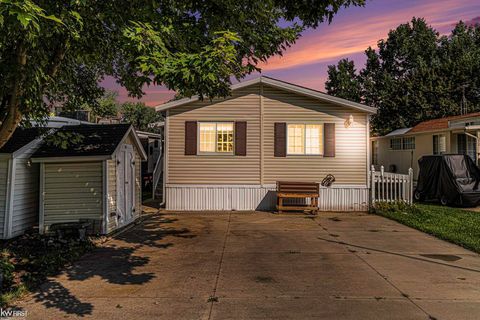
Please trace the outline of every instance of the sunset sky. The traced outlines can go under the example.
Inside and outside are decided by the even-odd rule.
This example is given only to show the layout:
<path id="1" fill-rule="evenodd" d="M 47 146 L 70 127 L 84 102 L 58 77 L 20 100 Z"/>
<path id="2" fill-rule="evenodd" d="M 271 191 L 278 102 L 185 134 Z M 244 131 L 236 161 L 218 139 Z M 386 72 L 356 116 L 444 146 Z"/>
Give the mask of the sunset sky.
<path id="1" fill-rule="evenodd" d="M 339 59 L 347 57 L 354 60 L 358 68 L 362 67 L 365 61 L 363 52 L 369 46 L 375 46 L 378 40 L 386 37 L 389 31 L 402 23 L 410 21 L 412 17 L 422 17 L 442 34 L 448 34 L 458 20 L 480 22 L 480 0 L 367 0 L 366 7 L 353 7 L 341 10 L 334 18 L 331 24 L 323 24 L 316 29 L 305 31 L 300 39 L 280 57 L 272 57 L 268 63 L 262 66 L 262 74 L 323 91 L 326 78 L 327 66 L 336 63 Z M 140 100 L 151 106 L 158 105 L 170 99 L 174 93 L 161 86 L 145 87 L 146 95 Z M 127 92 L 111 79 L 107 79 L 102 83 L 106 89 L 119 91 L 119 101 L 133 100 L 127 96 Z M 258 74 L 251 74 L 248 78 L 258 77 Z"/>

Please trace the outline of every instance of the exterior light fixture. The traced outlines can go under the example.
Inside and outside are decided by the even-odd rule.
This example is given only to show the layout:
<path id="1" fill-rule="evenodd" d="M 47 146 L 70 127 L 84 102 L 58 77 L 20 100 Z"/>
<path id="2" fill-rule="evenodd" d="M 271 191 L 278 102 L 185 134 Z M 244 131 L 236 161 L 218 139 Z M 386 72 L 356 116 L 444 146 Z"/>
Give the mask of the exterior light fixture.
<path id="1" fill-rule="evenodd" d="M 353 115 L 349 115 L 349 116 L 347 120 L 346 119 L 344 124 L 345 126 L 347 128 L 351 127 L 354 123 L 354 119 Z"/>

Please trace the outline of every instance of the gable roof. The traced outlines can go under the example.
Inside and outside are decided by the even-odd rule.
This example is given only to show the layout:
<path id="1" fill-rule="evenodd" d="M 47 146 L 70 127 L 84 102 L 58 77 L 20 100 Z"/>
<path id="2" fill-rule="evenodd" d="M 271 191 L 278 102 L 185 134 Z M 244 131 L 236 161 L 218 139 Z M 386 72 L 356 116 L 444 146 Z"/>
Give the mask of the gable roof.
<path id="1" fill-rule="evenodd" d="M 0 153 L 13 153 L 18 150 L 25 146 L 36 139 L 40 137 L 40 136 L 48 131 L 48 128 L 41 128 L 37 127 L 31 128 L 27 128 L 17 127 L 15 131 L 11 137 L 4 146 L 0 149 Z"/>
<path id="2" fill-rule="evenodd" d="M 283 90 L 295 93 L 313 98 L 321 101 L 333 103 L 345 107 L 356 109 L 367 113 L 374 114 L 377 112 L 376 108 L 329 95 L 320 91 L 301 86 L 265 76 L 260 76 L 260 77 L 235 84 L 230 87 L 232 91 L 261 83 Z M 190 98 L 185 98 L 156 106 L 155 108 L 157 112 L 167 110 L 179 106 L 187 104 L 191 102 L 197 101 L 201 98 L 197 95 Z"/>
<path id="3" fill-rule="evenodd" d="M 429 131 L 435 131 L 439 130 L 448 129 L 450 121 L 465 119 L 476 117 L 480 117 L 480 112 L 475 112 L 477 113 L 473 113 L 462 115 L 452 116 L 436 119 L 421 122 L 412 128 L 408 133 L 415 133 Z"/>
<path id="4" fill-rule="evenodd" d="M 80 142 L 69 145 L 67 149 L 63 149 L 59 146 L 47 143 L 45 143 L 33 154 L 32 158 L 74 157 L 110 156 L 114 154 L 121 143 L 128 134 L 132 133 L 134 137 L 134 141 L 142 159 L 146 159 L 146 154 L 133 128 L 130 124 L 109 124 L 103 125 L 94 124 L 90 125 L 64 126 L 56 132 L 61 133 L 65 133 L 78 134 L 82 137 Z"/>

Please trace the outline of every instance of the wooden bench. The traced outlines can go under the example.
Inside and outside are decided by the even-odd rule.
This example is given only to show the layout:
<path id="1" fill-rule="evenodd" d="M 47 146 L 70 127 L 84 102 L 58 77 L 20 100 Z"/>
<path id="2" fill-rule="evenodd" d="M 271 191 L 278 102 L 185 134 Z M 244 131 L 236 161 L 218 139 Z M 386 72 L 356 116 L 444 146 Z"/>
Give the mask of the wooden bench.
<path id="1" fill-rule="evenodd" d="M 303 182 L 281 181 L 277 181 L 277 209 L 278 213 L 282 213 L 282 211 L 309 211 L 313 213 L 318 213 L 319 184 L 314 182 Z M 284 205 L 284 199 L 310 199 L 310 204 L 300 205 Z"/>

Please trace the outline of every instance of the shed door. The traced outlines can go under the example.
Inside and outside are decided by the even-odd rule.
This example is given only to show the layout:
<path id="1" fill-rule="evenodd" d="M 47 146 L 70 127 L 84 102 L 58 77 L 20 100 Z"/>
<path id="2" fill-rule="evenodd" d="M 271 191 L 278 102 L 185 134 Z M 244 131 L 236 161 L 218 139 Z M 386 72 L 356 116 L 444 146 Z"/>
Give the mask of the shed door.
<path id="1" fill-rule="evenodd" d="M 132 221 L 134 216 L 135 186 L 134 165 L 135 167 L 134 158 L 133 146 L 125 144 L 117 154 L 117 210 L 118 226 L 124 225 Z"/>

